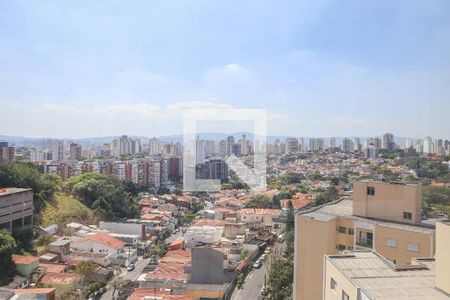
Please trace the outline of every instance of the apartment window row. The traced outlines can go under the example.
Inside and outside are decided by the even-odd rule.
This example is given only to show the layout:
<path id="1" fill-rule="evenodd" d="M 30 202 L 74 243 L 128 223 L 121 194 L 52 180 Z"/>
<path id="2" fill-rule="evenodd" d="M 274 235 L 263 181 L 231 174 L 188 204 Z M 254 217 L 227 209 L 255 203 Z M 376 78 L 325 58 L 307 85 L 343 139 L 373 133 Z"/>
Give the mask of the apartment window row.
<path id="1" fill-rule="evenodd" d="M 407 250 L 411 252 L 419 252 L 419 248 L 420 248 L 418 243 L 408 242 L 407 245 Z M 393 239 L 387 238 L 385 242 L 386 247 L 395 248 L 397 247 L 397 243 L 395 239 Z"/>
<path id="2" fill-rule="evenodd" d="M 337 246 L 336 244 L 336 249 L 340 251 L 347 250 L 345 249 L 349 250 L 353 250 L 353 246 L 348 246 L 340 244 L 338 244 Z"/>
<path id="3" fill-rule="evenodd" d="M 336 293 L 337 293 L 338 286 L 336 281 L 332 278 L 330 280 L 330 289 Z M 342 298 L 340 299 L 344 300 L 348 300 L 350 299 L 348 294 L 344 291 L 342 291 Z"/>
<path id="4" fill-rule="evenodd" d="M 410 220 L 412 220 L 412 213 L 410 212 L 403 212 L 403 219 Z"/>
<path id="5" fill-rule="evenodd" d="M 348 228 L 348 229 L 344 226 L 338 226 L 337 229 L 338 232 L 343 234 L 354 235 L 354 229 L 352 228 Z"/>

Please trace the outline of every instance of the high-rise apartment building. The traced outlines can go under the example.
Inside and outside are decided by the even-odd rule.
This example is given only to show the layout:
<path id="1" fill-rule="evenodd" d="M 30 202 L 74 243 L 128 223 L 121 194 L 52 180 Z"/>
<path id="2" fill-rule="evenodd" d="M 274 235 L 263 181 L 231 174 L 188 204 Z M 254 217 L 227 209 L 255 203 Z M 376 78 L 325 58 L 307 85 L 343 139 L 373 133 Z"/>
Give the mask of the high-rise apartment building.
<path id="1" fill-rule="evenodd" d="M 65 156 L 64 147 L 64 141 L 59 141 L 55 140 L 53 141 L 52 150 L 52 159 L 55 160 L 64 160 Z"/>
<path id="2" fill-rule="evenodd" d="M 309 144 L 310 142 L 310 145 L 309 150 L 313 152 L 318 152 L 323 151 L 324 147 L 324 143 L 323 139 L 317 138 L 315 139 L 310 139 Z"/>
<path id="3" fill-rule="evenodd" d="M 216 153 L 216 145 L 215 141 L 211 140 L 206 140 L 205 143 L 204 147 L 205 149 L 205 156 L 207 157 L 211 157 L 215 155 Z"/>
<path id="4" fill-rule="evenodd" d="M 226 140 L 226 151 L 225 155 L 229 156 L 233 153 L 234 137 L 232 136 L 228 136 Z"/>
<path id="5" fill-rule="evenodd" d="M 335 149 L 337 146 L 336 139 L 335 137 L 331 137 L 329 140 L 329 148 L 331 149 Z"/>
<path id="6" fill-rule="evenodd" d="M 0 142 L 0 160 L 6 162 L 11 162 L 15 160 L 15 147 L 11 146 L 9 146 L 8 142 Z"/>
<path id="7" fill-rule="evenodd" d="M 413 140 L 410 138 L 405 138 L 403 142 L 403 147 L 406 151 L 406 149 L 410 149 L 413 148 Z"/>
<path id="8" fill-rule="evenodd" d="M 205 160 L 205 142 L 204 140 L 200 140 L 198 136 L 195 141 L 195 146 L 196 160 L 196 164 L 203 164 Z"/>
<path id="9" fill-rule="evenodd" d="M 341 148 L 342 152 L 347 153 L 349 153 L 353 151 L 353 142 L 350 138 L 344 137 L 342 140 Z"/>
<path id="10" fill-rule="evenodd" d="M 159 155 L 160 153 L 160 141 L 155 137 L 154 137 L 149 140 L 149 154 L 152 155 Z"/>
<path id="11" fill-rule="evenodd" d="M 370 181 L 354 182 L 353 200 L 341 200 L 300 213 L 296 215 L 294 269 L 294 300 L 323 299 L 324 256 L 338 254 L 348 250 L 375 250 L 395 265 L 404 265 L 410 263 L 413 257 L 434 257 L 435 231 L 434 226 L 421 223 L 421 185 L 392 184 Z"/>
<path id="12" fill-rule="evenodd" d="M 353 147 L 353 151 L 360 152 L 362 151 L 362 146 L 360 140 L 360 138 L 356 137 L 355 139 L 354 137 Z"/>
<path id="13" fill-rule="evenodd" d="M 69 146 L 69 158 L 72 160 L 81 160 L 82 154 L 82 148 L 79 144 L 73 143 L 72 142 Z"/>
<path id="14" fill-rule="evenodd" d="M 434 153 L 434 144 L 431 138 L 432 137 L 426 137 L 424 141 L 423 142 L 423 153 L 430 154 Z"/>
<path id="15" fill-rule="evenodd" d="M 299 143 L 297 138 L 293 137 L 289 137 L 285 139 L 286 148 L 286 152 L 289 153 L 297 153 L 299 150 Z"/>
<path id="16" fill-rule="evenodd" d="M 395 148 L 394 135 L 391 133 L 385 133 L 382 138 L 382 148 L 385 149 L 390 150 L 394 150 Z"/>
<path id="17" fill-rule="evenodd" d="M 245 134 L 243 134 L 241 140 L 239 141 L 240 143 L 240 151 L 241 155 L 248 155 L 250 153 L 249 148 L 249 144 L 247 138 Z"/>

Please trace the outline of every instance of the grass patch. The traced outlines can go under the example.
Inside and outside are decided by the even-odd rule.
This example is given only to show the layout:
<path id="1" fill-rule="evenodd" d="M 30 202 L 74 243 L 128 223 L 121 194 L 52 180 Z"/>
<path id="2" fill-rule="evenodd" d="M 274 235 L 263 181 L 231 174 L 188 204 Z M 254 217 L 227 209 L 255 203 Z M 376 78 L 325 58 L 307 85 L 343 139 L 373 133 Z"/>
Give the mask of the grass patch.
<path id="1" fill-rule="evenodd" d="M 58 224 L 59 226 L 63 226 L 71 222 L 92 223 L 96 221 L 93 211 L 76 199 L 71 196 L 66 195 L 62 193 L 55 193 L 53 200 L 46 203 L 45 209 L 41 212 L 41 222 L 42 226 L 47 226 L 53 224 Z"/>

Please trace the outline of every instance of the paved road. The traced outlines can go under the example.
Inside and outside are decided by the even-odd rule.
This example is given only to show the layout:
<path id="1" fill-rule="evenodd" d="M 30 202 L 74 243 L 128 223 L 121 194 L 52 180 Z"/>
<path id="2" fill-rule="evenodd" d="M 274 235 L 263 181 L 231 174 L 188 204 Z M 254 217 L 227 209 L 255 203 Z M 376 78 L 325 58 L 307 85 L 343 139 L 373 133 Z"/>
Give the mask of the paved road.
<path id="1" fill-rule="evenodd" d="M 249 300 L 253 299 L 258 300 L 264 298 L 260 294 L 261 289 L 264 284 L 264 275 L 266 274 L 267 270 L 265 262 L 261 268 L 252 270 L 247 276 L 243 285 L 241 289 L 237 289 L 236 287 L 232 295 L 231 300 Z"/>
<path id="2" fill-rule="evenodd" d="M 110 282 L 110 283 L 117 279 L 130 280 L 132 281 L 136 279 L 142 272 L 144 268 L 149 262 L 150 258 L 142 259 L 140 256 L 139 259 L 136 263 L 135 269 L 133 271 L 127 272 L 125 271 L 120 274 L 116 275 Z M 113 299 L 112 295 L 113 291 L 112 287 L 108 284 L 107 287 L 107 291 L 102 295 L 101 300 L 109 300 Z"/>
<path id="3" fill-rule="evenodd" d="M 180 228 L 180 231 L 171 235 L 170 237 L 166 239 L 166 242 L 170 244 L 171 243 L 178 239 L 180 236 L 181 238 L 182 233 Z"/>

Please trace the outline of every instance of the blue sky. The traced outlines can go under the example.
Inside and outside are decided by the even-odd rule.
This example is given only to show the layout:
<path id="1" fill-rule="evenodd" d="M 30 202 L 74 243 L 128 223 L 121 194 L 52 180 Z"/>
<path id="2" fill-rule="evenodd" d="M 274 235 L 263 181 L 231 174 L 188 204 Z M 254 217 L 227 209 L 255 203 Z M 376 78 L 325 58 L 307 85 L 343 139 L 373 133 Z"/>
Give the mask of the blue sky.
<path id="1" fill-rule="evenodd" d="M 0 134 L 34 136 L 81 137 L 126 134 L 151 136 L 181 133 L 181 112 L 183 108 L 221 107 L 266 108 L 269 113 L 268 133 L 301 136 L 371 136 L 390 131 L 399 136 L 450 138 L 450 0 L 331 1 L 324 0 L 270 1 L 180 1 L 6 1 L 0 1 Z"/>

